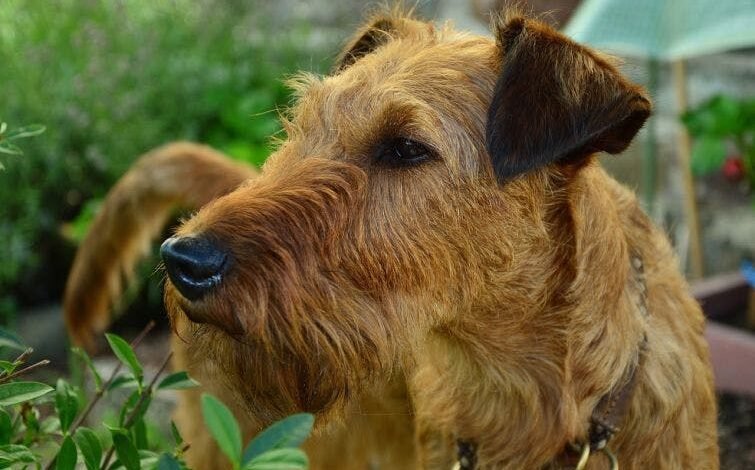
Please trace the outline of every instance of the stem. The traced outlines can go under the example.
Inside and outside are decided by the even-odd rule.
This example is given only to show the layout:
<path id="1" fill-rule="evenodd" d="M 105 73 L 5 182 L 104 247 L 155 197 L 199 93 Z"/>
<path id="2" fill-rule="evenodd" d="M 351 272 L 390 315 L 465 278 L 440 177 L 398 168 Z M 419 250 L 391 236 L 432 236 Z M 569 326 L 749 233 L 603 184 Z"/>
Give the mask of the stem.
<path id="1" fill-rule="evenodd" d="M 33 348 L 28 348 L 21 353 L 13 362 L 13 364 L 25 362 L 28 357 L 34 352 Z M 3 370 L 0 374 L 0 378 L 3 378 L 4 381 L 5 379 L 4 377 L 7 372 Z"/>
<path id="2" fill-rule="evenodd" d="M 118 363 L 106 382 L 102 385 L 101 389 L 96 392 L 94 397 L 85 410 L 74 423 L 71 427 L 69 432 L 72 433 L 85 421 L 98 401 L 105 395 L 109 386 L 113 382 L 120 371 L 123 365 L 120 361 Z M 131 347 L 135 348 L 139 345 L 146 335 L 155 325 L 154 321 L 150 321 L 134 340 L 131 343 Z"/>
<path id="3" fill-rule="evenodd" d="M 172 357 L 173 353 L 169 352 L 164 359 L 158 370 L 150 382 L 148 386 L 140 396 L 140 398 L 137 402 L 124 423 L 124 428 L 128 428 L 134 424 L 135 417 L 139 407 L 147 397 L 153 393 L 157 380 L 169 363 Z"/>
<path id="4" fill-rule="evenodd" d="M 173 352 L 169 352 L 163 360 L 159 368 L 145 390 L 140 394 L 139 399 L 132 409 L 131 412 L 124 423 L 123 428 L 126 429 L 133 425 L 140 407 L 146 398 L 152 395 L 157 380 L 169 363 L 171 358 L 172 358 Z M 113 445 L 108 451 L 101 466 L 101 470 L 105 470 L 111 459 L 116 448 Z"/>
<path id="5" fill-rule="evenodd" d="M 73 435 L 78 428 L 84 423 L 94 408 L 96 404 L 100 401 L 107 391 L 109 386 L 113 382 L 123 365 L 120 361 L 118 363 L 109 377 L 99 390 L 96 391 L 94 396 L 82 413 L 69 428 L 68 434 Z M 155 321 L 150 321 L 134 339 L 130 344 L 132 348 L 136 348 L 146 336 L 155 326 Z M 45 470 L 51 470 L 56 463 L 56 459 L 52 459 L 45 467 Z"/>
<path id="6" fill-rule="evenodd" d="M 4 383 L 14 378 L 24 374 L 36 368 L 47 365 L 51 362 L 46 359 L 38 362 L 29 366 L 14 372 L 11 374 L 0 378 L 0 383 Z"/>

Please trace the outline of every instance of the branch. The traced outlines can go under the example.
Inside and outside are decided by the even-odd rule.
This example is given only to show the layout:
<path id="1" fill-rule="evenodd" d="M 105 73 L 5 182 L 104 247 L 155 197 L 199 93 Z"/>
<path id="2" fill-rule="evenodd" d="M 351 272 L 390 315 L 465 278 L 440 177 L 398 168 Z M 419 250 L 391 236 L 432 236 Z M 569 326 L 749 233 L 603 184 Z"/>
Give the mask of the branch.
<path id="1" fill-rule="evenodd" d="M 31 354 L 35 350 L 32 350 L 34 349 L 29 347 L 22 353 L 13 361 L 13 364 L 19 364 L 25 362 L 25 361 Z M 0 378 L 4 378 L 5 374 L 8 372 L 4 371 L 3 370 L 0 374 Z"/>
<path id="2" fill-rule="evenodd" d="M 78 427 L 85 421 L 98 401 L 103 397 L 121 369 L 123 364 L 119 361 L 108 379 L 96 393 L 94 397 L 85 410 L 78 418 L 71 427 L 69 432 L 73 434 Z M 130 344 L 132 348 L 136 348 L 146 336 L 155 326 L 155 322 L 151 320 Z"/>
<path id="3" fill-rule="evenodd" d="M 14 378 L 29 372 L 32 370 L 42 366 L 49 365 L 50 361 L 46 359 L 16 371 L 9 375 L 0 378 L 0 384 L 8 381 Z"/>
<path id="4" fill-rule="evenodd" d="M 69 428 L 68 434 L 73 435 L 78 428 L 82 425 L 91 413 L 95 406 L 103 397 L 121 369 L 123 364 L 119 361 L 108 379 L 96 393 L 83 412 Z M 130 344 L 132 348 L 136 348 L 146 336 L 155 326 L 155 322 L 151 320 L 135 338 Z M 53 458 L 45 467 L 45 470 L 51 470 L 55 465 L 57 458 Z"/>
<path id="5" fill-rule="evenodd" d="M 148 386 L 140 395 L 138 400 L 132 409 L 128 417 L 124 422 L 123 428 L 126 429 L 133 425 L 140 407 L 144 401 L 146 399 L 153 394 L 154 388 L 157 380 L 169 363 L 171 358 L 172 358 L 173 352 L 169 352 L 164 359 L 158 370 L 153 377 Z M 105 470 L 113 455 L 115 450 L 115 446 L 112 446 L 108 451 L 101 466 L 101 470 Z"/>

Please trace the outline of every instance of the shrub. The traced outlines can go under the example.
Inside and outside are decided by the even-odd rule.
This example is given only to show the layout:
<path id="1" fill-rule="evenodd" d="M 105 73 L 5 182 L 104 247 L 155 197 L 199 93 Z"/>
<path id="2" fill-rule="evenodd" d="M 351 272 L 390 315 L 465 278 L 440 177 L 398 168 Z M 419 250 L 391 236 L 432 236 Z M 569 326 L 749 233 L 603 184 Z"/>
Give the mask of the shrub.
<path id="1" fill-rule="evenodd" d="M 148 328 L 131 344 L 115 334 L 106 335 L 111 349 L 120 362 L 107 380 L 101 377 L 88 355 L 81 350 L 75 350 L 90 372 L 95 385 L 93 393 L 88 397 L 84 390 L 59 377 L 55 387 L 39 382 L 18 379 L 39 367 L 46 365 L 48 361 L 26 364 L 31 350 L 23 346 L 17 336 L 0 329 L 0 353 L 4 359 L 0 360 L 0 468 L 36 468 L 73 470 L 80 461 L 87 470 L 108 469 L 187 469 L 183 456 L 190 443 L 185 442 L 175 424 L 171 423 L 173 445 L 168 445 L 148 433 L 147 421 L 153 396 L 164 391 L 189 389 L 198 385 L 186 372 L 178 371 L 163 377 L 162 372 L 169 362 L 170 354 L 164 359 L 158 372 L 147 382 L 134 347 L 146 333 Z M 307 469 L 307 456 L 298 448 L 309 435 L 314 417 L 306 413 L 294 415 L 276 423 L 256 436 L 242 451 L 240 426 L 229 410 L 215 397 L 205 394 L 202 398 L 202 412 L 208 431 L 236 470 L 268 470 L 274 468 Z M 94 407 L 106 395 L 120 389 L 131 390 L 113 415 L 118 416 L 113 423 L 87 428 L 87 419 Z M 22 351 L 15 359 L 6 358 L 12 350 Z"/>
<path id="2" fill-rule="evenodd" d="M 702 103 L 697 107 L 686 112 L 682 117 L 683 122 L 695 140 L 692 152 L 692 169 L 696 174 L 701 175 L 721 169 L 727 178 L 734 181 L 745 179 L 750 188 L 755 188 L 755 98 L 737 100 L 725 95 L 717 95 Z"/>
<path id="3" fill-rule="evenodd" d="M 279 131 L 275 109 L 287 103 L 290 96 L 279 79 L 297 68 L 323 69 L 322 53 L 309 47 L 311 34 L 305 26 L 277 25 L 269 11 L 275 2 L 210 0 L 57 0 L 53 2 L 30 2 L 22 0 L 0 1 L 0 82 L 3 86 L 2 117 L 12 123 L 39 122 L 49 129 L 43 138 L 26 141 L 24 159 L 15 159 L 0 176 L 0 260 L 0 313 L 11 311 L 15 305 L 58 300 L 72 256 L 72 244 L 61 236 L 61 221 L 71 221 L 91 199 L 100 198 L 141 152 L 174 139 L 190 139 L 209 143 L 239 158 L 259 165 L 269 152 L 268 137 Z"/>

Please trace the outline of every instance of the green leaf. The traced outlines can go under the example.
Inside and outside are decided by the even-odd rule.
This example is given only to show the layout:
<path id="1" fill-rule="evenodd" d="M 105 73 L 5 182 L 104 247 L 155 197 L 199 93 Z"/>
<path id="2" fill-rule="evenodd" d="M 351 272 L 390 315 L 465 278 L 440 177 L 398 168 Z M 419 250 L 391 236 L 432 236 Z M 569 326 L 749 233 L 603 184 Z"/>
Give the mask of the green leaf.
<path id="1" fill-rule="evenodd" d="M 32 453 L 28 447 L 21 445 L 4 445 L 0 447 L 0 468 L 7 468 L 14 463 L 32 463 L 37 461 L 37 457 Z"/>
<path id="2" fill-rule="evenodd" d="M 10 383 L 0 384 L 0 406 L 9 406 L 38 398 L 54 390 L 53 388 L 45 384 L 36 382 L 12 382 Z"/>
<path id="3" fill-rule="evenodd" d="M 141 383 L 143 376 L 143 369 L 132 348 L 124 339 L 117 335 L 108 333 L 106 334 L 106 338 L 111 348 L 120 361 L 130 369 L 139 383 Z"/>
<path id="4" fill-rule="evenodd" d="M 171 431 L 177 447 L 182 445 L 184 441 L 174 421 L 171 421 Z"/>
<path id="5" fill-rule="evenodd" d="M 726 146 L 724 141 L 716 137 L 700 136 L 694 143 L 692 151 L 691 162 L 693 172 L 697 175 L 702 175 L 714 172 L 718 170 L 725 160 L 726 154 Z"/>
<path id="6" fill-rule="evenodd" d="M 56 459 L 56 470 L 74 470 L 77 459 L 77 451 L 76 446 L 71 436 L 66 436 L 62 443 Z"/>
<path id="7" fill-rule="evenodd" d="M 32 137 L 41 134 L 47 129 L 44 125 L 34 124 L 12 130 L 5 135 L 5 140 L 9 141 L 19 139 Z"/>
<path id="8" fill-rule="evenodd" d="M 0 360 L 0 369 L 2 369 L 2 374 L 0 374 L 1 375 L 10 375 L 16 368 L 18 364 L 14 362 L 12 362 L 4 360 Z"/>
<path id="9" fill-rule="evenodd" d="M 66 225 L 66 235 L 79 244 L 83 241 L 91 225 L 99 211 L 102 205 L 103 200 L 99 198 L 94 198 L 85 202 L 79 213 L 70 223 Z"/>
<path id="10" fill-rule="evenodd" d="M 133 441 L 138 449 L 143 450 L 149 449 L 148 448 L 147 431 L 145 422 L 143 418 L 135 421 L 132 428 Z"/>
<path id="11" fill-rule="evenodd" d="M 137 449 L 128 437 L 125 431 L 121 429 L 114 429 L 110 429 L 112 435 L 114 448 L 119 461 L 127 470 L 140 470 L 140 460 L 139 453 Z"/>
<path id="12" fill-rule="evenodd" d="M 22 351 L 26 351 L 27 347 L 23 345 L 23 341 L 19 337 L 13 333 L 5 329 L 0 328 L 0 347 L 6 347 L 17 350 Z"/>
<path id="13" fill-rule="evenodd" d="M 152 399 L 151 395 L 147 395 L 142 398 L 142 395 L 148 392 L 141 390 L 135 390 L 129 397 L 121 408 L 119 422 L 121 426 L 125 426 L 125 423 L 129 416 L 133 416 L 131 423 L 133 424 L 141 420 L 148 409 Z"/>
<path id="14" fill-rule="evenodd" d="M 7 141 L 0 141 L 0 153 L 12 155 L 23 155 L 23 151 L 17 146 Z"/>
<path id="15" fill-rule="evenodd" d="M 180 390 L 194 388 L 200 384 L 190 377 L 189 377 L 187 372 L 183 371 L 179 371 L 171 374 L 161 380 L 157 387 L 158 390 Z"/>
<path id="16" fill-rule="evenodd" d="M 120 375 L 113 380 L 108 387 L 108 391 L 114 390 L 120 388 L 135 388 L 139 386 L 136 380 L 133 375 L 129 373 L 130 374 Z"/>
<path id="17" fill-rule="evenodd" d="M 138 451 L 140 462 L 140 469 L 155 469 L 158 461 L 158 455 L 154 452 L 147 450 L 140 450 Z"/>
<path id="18" fill-rule="evenodd" d="M 59 417 L 51 415 L 44 418 L 40 425 L 40 432 L 44 434 L 59 434 L 61 430 Z"/>
<path id="19" fill-rule="evenodd" d="M 80 427 L 75 431 L 74 439 L 82 455 L 87 470 L 95 470 L 99 469 L 100 462 L 102 458 L 102 447 L 100 441 L 95 433 L 91 429 L 84 427 Z"/>
<path id="20" fill-rule="evenodd" d="M 0 408 L 0 445 L 5 445 L 9 444 L 13 434 L 13 428 L 12 421 L 9 414 L 5 410 Z"/>
<path id="21" fill-rule="evenodd" d="M 741 132 L 746 126 L 742 119 L 745 108 L 744 104 L 724 95 L 718 95 L 682 115 L 682 121 L 692 136 L 699 137 L 704 136 L 722 138 Z"/>
<path id="22" fill-rule="evenodd" d="M 89 355 L 83 349 L 76 347 L 72 348 L 73 353 L 81 359 L 86 365 L 92 374 L 95 382 L 95 387 L 96 391 L 101 391 L 103 382 L 101 377 Z"/>
<path id="23" fill-rule="evenodd" d="M 260 455 L 273 449 L 299 447 L 307 438 L 311 432 L 314 421 L 314 415 L 307 413 L 300 413 L 288 417 L 275 423 L 263 431 L 251 441 L 244 452 L 241 464 L 245 464 Z"/>
<path id="24" fill-rule="evenodd" d="M 246 464 L 243 468 L 245 470 L 304 470 L 308 468 L 308 459 L 305 453 L 301 449 L 295 448 L 281 448 L 268 451 L 258 456 Z"/>
<path id="25" fill-rule="evenodd" d="M 140 469 L 155 469 L 157 464 L 158 459 L 158 455 L 152 451 L 142 450 L 138 450 L 139 463 Z M 116 459 L 109 468 L 109 470 L 118 470 L 126 468 L 124 464 L 120 460 Z"/>
<path id="26" fill-rule="evenodd" d="M 79 410 L 79 402 L 75 391 L 64 379 L 58 379 L 56 388 L 55 405 L 60 421 L 60 426 L 63 433 L 67 433 L 70 426 L 73 422 Z"/>
<path id="27" fill-rule="evenodd" d="M 158 460 L 156 470 L 182 470 L 180 462 L 174 457 L 168 453 L 163 453 Z"/>
<path id="28" fill-rule="evenodd" d="M 202 413 L 207 427 L 222 451 L 226 454 L 233 464 L 234 468 L 238 468 L 240 462 L 241 452 L 241 435 L 238 423 L 228 408 L 216 398 L 207 394 L 203 394 L 201 398 Z"/>

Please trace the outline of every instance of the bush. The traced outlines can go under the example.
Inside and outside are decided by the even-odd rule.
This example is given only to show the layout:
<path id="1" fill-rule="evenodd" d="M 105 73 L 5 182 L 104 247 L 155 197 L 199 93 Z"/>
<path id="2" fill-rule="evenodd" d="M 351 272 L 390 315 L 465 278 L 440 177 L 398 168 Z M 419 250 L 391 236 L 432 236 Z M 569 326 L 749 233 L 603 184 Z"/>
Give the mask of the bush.
<path id="1" fill-rule="evenodd" d="M 0 83 L 4 84 L 1 118 L 13 123 L 38 122 L 50 129 L 43 137 L 25 142 L 25 158 L 15 159 L 0 176 L 0 260 L 0 313 L 11 311 L 15 305 L 55 300 L 60 296 L 72 255 L 71 243 L 61 235 L 61 222 L 72 220 L 90 200 L 100 198 L 140 153 L 170 140 L 189 139 L 209 143 L 234 156 L 259 165 L 269 153 L 268 137 L 279 131 L 276 108 L 287 103 L 290 96 L 279 79 L 298 68 L 321 69 L 326 65 L 319 51 L 306 48 L 311 34 L 305 26 L 284 27 L 269 20 L 269 2 L 212 0 L 124 0 L 103 2 L 91 0 L 57 0 L 53 2 L 30 2 L 22 0 L 0 1 Z"/>
<path id="2" fill-rule="evenodd" d="M 0 331 L 0 406 L 0 467 L 73 470 L 79 461 L 87 470 L 108 469 L 187 469 L 182 456 L 191 443 L 185 442 L 175 424 L 171 423 L 174 444 L 167 444 L 149 433 L 147 423 L 153 395 L 169 390 L 185 390 L 199 385 L 184 372 L 179 371 L 162 377 L 163 370 L 170 360 L 170 354 L 165 358 L 160 369 L 148 383 L 145 379 L 142 366 L 134 350 L 139 339 L 130 344 L 117 335 L 107 334 L 107 341 L 120 363 L 107 380 L 103 379 L 87 354 L 81 350 L 75 350 L 90 372 L 95 385 L 94 392 L 88 397 L 84 390 L 59 377 L 54 387 L 39 382 L 18 379 L 48 362 L 42 361 L 29 365 L 27 360 L 31 353 L 16 336 L 4 330 Z M 202 398 L 202 412 L 208 431 L 236 470 L 307 469 L 307 456 L 298 448 L 310 434 L 314 417 L 305 413 L 291 416 L 273 425 L 254 438 L 242 451 L 239 425 L 229 410 L 215 397 L 205 394 Z M 114 415 L 118 417 L 112 422 L 92 428 L 86 426 L 91 411 L 104 396 L 120 389 L 131 390 Z M 14 350 L 22 352 L 14 360 L 9 354 Z"/>
<path id="3" fill-rule="evenodd" d="M 737 99 L 724 95 L 717 95 L 702 103 L 697 107 L 688 111 L 682 115 L 682 121 L 695 139 L 691 159 L 692 168 L 696 175 L 702 175 L 722 169 L 725 176 L 734 180 L 745 179 L 751 189 L 755 189 L 755 98 Z"/>

